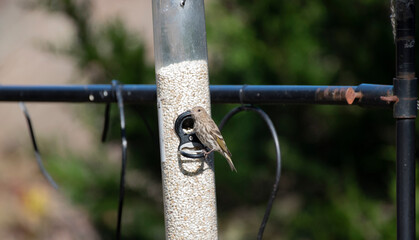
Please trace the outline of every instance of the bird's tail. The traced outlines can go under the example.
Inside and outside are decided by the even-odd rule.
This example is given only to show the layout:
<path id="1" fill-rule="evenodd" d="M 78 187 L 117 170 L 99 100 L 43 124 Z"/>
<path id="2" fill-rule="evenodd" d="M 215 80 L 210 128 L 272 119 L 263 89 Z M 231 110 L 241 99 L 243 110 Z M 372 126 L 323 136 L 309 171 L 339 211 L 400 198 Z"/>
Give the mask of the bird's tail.
<path id="1" fill-rule="evenodd" d="M 230 166 L 231 170 L 237 172 L 237 171 L 234 165 L 230 155 L 227 153 L 223 152 L 223 154 L 225 157 L 227 161 Z"/>

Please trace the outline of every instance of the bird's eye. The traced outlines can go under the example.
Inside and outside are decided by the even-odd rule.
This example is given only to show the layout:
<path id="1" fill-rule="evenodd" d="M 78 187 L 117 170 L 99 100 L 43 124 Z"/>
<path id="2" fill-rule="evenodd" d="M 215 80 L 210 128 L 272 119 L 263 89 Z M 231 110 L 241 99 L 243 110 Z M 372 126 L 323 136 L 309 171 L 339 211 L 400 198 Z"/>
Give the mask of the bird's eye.
<path id="1" fill-rule="evenodd" d="M 198 109 L 198 113 L 199 112 L 202 110 Z"/>

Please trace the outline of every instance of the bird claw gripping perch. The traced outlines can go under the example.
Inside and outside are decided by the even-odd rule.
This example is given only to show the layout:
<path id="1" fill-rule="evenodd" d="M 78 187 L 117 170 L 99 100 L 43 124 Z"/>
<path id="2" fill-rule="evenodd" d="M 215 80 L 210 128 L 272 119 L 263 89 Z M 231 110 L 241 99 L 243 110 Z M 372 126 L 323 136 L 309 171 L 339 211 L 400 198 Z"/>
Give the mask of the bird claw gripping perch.
<path id="1" fill-rule="evenodd" d="M 177 116 L 179 117 L 176 120 L 174 129 L 176 133 L 180 140 L 180 143 L 178 149 L 179 153 L 183 156 L 190 158 L 201 158 L 205 157 L 205 153 L 208 149 L 203 145 L 193 131 L 193 127 L 194 121 L 189 110 Z"/>

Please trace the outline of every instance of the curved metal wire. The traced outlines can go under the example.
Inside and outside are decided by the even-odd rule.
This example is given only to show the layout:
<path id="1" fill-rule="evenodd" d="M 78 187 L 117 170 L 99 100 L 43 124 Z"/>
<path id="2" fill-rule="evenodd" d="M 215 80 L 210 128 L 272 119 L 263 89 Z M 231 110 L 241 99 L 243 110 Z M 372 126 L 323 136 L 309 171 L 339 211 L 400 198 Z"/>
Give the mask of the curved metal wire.
<path id="1" fill-rule="evenodd" d="M 121 226 L 123 207 L 124 202 L 125 184 L 125 177 L 127 158 L 127 144 L 125 126 L 125 119 L 123 99 L 122 90 L 121 92 L 122 87 L 117 80 L 112 80 L 112 91 L 113 97 L 117 99 L 117 103 L 119 111 L 120 121 L 121 138 L 122 158 L 120 178 L 119 196 L 117 221 L 116 238 L 117 240 L 121 239 Z M 107 134 L 109 126 L 110 110 L 110 103 L 107 103 L 105 110 L 105 114 L 104 127 L 102 133 L 102 139 L 101 137 L 102 143 L 106 141 Z"/>
<path id="2" fill-rule="evenodd" d="M 267 114 L 261 109 L 257 107 L 251 106 L 241 106 L 235 108 L 225 115 L 225 116 L 222 120 L 219 125 L 220 131 L 229 119 L 236 114 L 242 111 L 252 111 L 258 113 L 265 122 L 269 129 L 274 140 L 275 147 L 276 153 L 276 158 L 277 164 L 275 180 L 268 202 L 267 208 L 266 208 L 264 216 L 260 226 L 257 238 L 258 240 L 262 239 L 265 227 L 269 218 L 272 207 L 274 201 L 278 191 L 281 172 L 281 158 L 280 147 L 277 133 L 275 128 L 271 120 Z"/>
<path id="3" fill-rule="evenodd" d="M 110 115 L 110 103 L 107 103 L 105 108 L 104 119 L 104 124 L 102 134 L 101 141 L 104 142 L 106 141 L 108 131 L 109 127 Z"/>
<path id="4" fill-rule="evenodd" d="M 110 121 L 110 111 L 111 103 L 107 103 L 105 108 L 104 115 L 104 121 L 101 139 L 102 142 L 106 142 Z M 150 136 L 153 140 L 154 142 L 156 139 L 156 137 L 149 123 L 146 118 L 142 113 L 137 110 L 136 110 L 139 115 L 141 118 Z M 113 86 L 111 90 L 113 95 L 111 96 L 114 98 L 116 98 L 115 93 L 114 87 Z M 121 93 L 123 90 L 122 88 Z M 123 96 L 123 95 L 124 94 L 120 95 Z"/>
<path id="5" fill-rule="evenodd" d="M 121 225 L 123 206 L 124 201 L 125 183 L 125 177 L 127 157 L 127 144 L 125 126 L 125 120 L 123 100 L 121 88 L 118 81 L 112 80 L 112 85 L 115 90 L 120 117 L 121 140 L 122 152 L 122 162 L 120 180 L 120 185 L 119 202 L 118 209 L 117 230 L 116 232 L 117 236 L 117 240 L 121 239 Z"/>
<path id="6" fill-rule="evenodd" d="M 25 104 L 22 102 L 20 102 L 19 105 L 25 116 L 29 130 L 35 154 L 35 157 L 37 161 L 39 168 L 44 176 L 51 185 L 56 189 L 58 189 L 58 185 L 56 183 L 47 171 L 44 166 L 42 160 L 37 144 L 30 116 Z"/>

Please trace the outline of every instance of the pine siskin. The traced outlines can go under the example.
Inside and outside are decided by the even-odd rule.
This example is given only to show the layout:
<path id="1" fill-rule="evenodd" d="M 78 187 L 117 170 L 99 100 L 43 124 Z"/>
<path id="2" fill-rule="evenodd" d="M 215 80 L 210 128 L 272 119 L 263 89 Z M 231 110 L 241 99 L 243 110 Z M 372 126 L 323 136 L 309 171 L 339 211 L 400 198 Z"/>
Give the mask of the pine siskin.
<path id="1" fill-rule="evenodd" d="M 194 120 L 194 131 L 199 140 L 207 147 L 212 150 L 208 151 L 210 152 L 205 152 L 205 157 L 209 154 L 214 151 L 218 151 L 226 158 L 228 163 L 230 166 L 231 170 L 237 171 L 231 159 L 232 155 L 228 149 L 218 127 L 209 115 L 204 108 L 197 106 L 199 107 L 194 107 L 191 111 L 191 115 Z"/>

